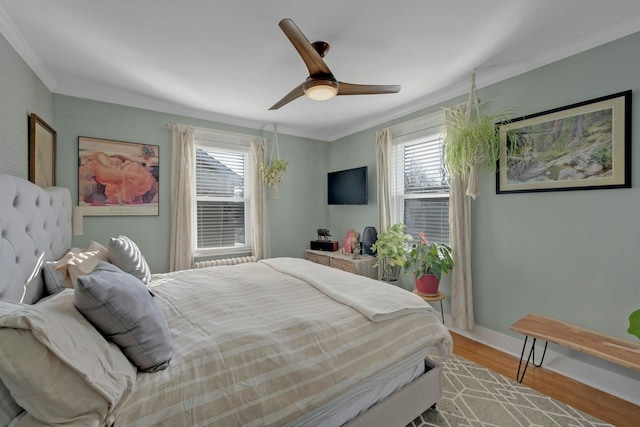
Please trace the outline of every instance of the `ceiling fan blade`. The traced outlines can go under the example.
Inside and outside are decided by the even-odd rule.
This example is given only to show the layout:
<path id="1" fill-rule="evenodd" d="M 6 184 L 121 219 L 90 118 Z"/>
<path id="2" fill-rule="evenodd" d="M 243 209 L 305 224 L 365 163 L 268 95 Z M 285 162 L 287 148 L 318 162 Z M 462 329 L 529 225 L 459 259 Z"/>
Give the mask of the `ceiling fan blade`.
<path id="1" fill-rule="evenodd" d="M 331 75 L 331 72 L 319 54 L 301 31 L 291 19 L 284 19 L 279 22 L 280 27 L 291 42 L 305 63 L 311 76 L 318 74 L 326 74 Z"/>
<path id="2" fill-rule="evenodd" d="M 337 95 L 358 95 L 377 94 L 381 94 L 396 93 L 400 91 L 401 87 L 400 85 L 364 85 L 339 82 L 339 87 Z"/>
<path id="3" fill-rule="evenodd" d="M 299 85 L 291 91 L 279 101 L 268 110 L 276 110 L 290 102 L 304 95 L 303 83 Z"/>

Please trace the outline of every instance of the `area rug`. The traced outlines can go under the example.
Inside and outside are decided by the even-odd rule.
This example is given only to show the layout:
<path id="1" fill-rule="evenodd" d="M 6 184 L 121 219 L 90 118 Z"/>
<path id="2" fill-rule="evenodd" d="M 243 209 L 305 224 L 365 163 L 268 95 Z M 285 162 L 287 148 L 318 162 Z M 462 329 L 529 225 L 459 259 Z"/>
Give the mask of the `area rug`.
<path id="1" fill-rule="evenodd" d="M 490 370 L 453 354 L 444 364 L 443 374 L 443 395 L 435 409 L 429 409 L 406 427 L 457 426 L 497 426 L 501 427 L 522 426 L 611 426 L 602 421 Z"/>

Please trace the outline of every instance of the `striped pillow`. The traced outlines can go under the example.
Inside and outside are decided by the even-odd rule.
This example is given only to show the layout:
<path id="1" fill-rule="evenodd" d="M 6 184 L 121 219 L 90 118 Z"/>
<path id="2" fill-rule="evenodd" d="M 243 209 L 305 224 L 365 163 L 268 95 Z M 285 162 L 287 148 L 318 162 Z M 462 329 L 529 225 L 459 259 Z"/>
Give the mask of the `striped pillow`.
<path id="1" fill-rule="evenodd" d="M 122 270 L 134 276 L 142 281 L 145 285 L 149 284 L 151 277 L 150 269 L 144 257 L 136 244 L 131 239 L 126 236 L 118 236 L 110 239 L 108 247 L 108 258 L 110 262 Z"/>

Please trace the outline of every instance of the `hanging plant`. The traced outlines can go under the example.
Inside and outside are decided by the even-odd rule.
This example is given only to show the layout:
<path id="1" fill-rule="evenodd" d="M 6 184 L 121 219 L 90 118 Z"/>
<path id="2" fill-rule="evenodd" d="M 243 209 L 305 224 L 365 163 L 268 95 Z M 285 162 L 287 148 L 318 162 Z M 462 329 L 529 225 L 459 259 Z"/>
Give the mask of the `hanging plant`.
<path id="1" fill-rule="evenodd" d="M 277 125 L 274 125 L 274 137 L 271 148 L 269 165 L 262 163 L 260 165 L 260 170 L 263 181 L 274 190 L 274 198 L 279 200 L 279 191 L 278 186 L 283 181 L 284 175 L 287 169 L 288 162 L 281 159 L 280 160 L 277 133 Z"/>
<path id="2" fill-rule="evenodd" d="M 471 88 L 467 104 L 459 108 L 445 108 L 444 143 L 444 165 L 451 176 L 456 176 L 468 181 L 466 195 L 474 197 L 479 194 L 477 186 L 477 171 L 483 167 L 490 172 L 495 172 L 500 154 L 500 140 L 496 128 L 496 123 L 503 123 L 508 121 L 508 111 L 502 111 L 487 115 L 480 115 L 479 102 L 476 92 L 475 76 L 473 71 Z"/>
<path id="3" fill-rule="evenodd" d="M 275 199 L 279 199 L 279 195 L 278 186 L 282 181 L 288 165 L 288 162 L 281 159 L 277 159 L 272 161 L 269 166 L 262 164 L 260 165 L 260 169 L 262 176 L 263 181 L 269 186 L 274 189 L 274 195 Z"/>
<path id="4" fill-rule="evenodd" d="M 628 333 L 634 335 L 639 338 L 640 338 L 640 309 L 638 309 L 630 314 L 629 319 L 629 324 Z"/>

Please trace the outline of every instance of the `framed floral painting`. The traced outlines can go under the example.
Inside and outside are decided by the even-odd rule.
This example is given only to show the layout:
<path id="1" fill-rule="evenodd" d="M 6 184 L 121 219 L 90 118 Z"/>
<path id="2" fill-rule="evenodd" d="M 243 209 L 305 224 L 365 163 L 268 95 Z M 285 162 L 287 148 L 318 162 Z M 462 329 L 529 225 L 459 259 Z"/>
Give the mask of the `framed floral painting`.
<path id="1" fill-rule="evenodd" d="M 146 144 L 108 140 L 81 136 L 78 140 L 78 205 L 82 208 L 84 216 L 159 215 L 159 146 Z"/>

